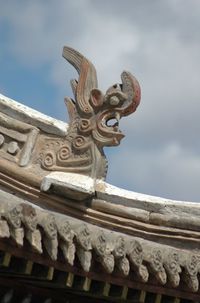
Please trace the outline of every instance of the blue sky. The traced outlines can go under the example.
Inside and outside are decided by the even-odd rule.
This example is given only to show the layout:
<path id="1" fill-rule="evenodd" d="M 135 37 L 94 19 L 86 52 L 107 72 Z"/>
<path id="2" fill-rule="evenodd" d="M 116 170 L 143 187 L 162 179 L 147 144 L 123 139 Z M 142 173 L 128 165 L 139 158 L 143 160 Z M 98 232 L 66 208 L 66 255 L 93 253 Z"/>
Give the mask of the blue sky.
<path id="1" fill-rule="evenodd" d="M 122 121 L 120 127 L 126 136 L 119 147 L 105 149 L 109 159 L 109 171 L 107 181 L 116 185 L 135 191 L 177 199 L 200 201 L 200 142 L 199 138 L 200 122 L 199 116 L 200 108 L 200 17 L 200 0 L 151 0 L 126 0 L 122 1 L 114 0 L 78 0 L 74 1 L 66 0 L 50 1 L 0 0 L 0 65 L 1 69 L 0 78 L 0 92 L 7 96 L 47 114 L 65 121 L 68 119 L 66 110 L 63 100 L 65 96 L 72 96 L 69 83 L 70 79 L 75 77 L 77 72 L 61 57 L 63 45 L 68 45 L 76 48 L 90 59 L 96 65 L 100 89 L 104 91 L 111 85 L 120 81 L 120 75 L 123 70 L 130 70 L 139 80 L 142 90 L 142 99 L 141 104 L 136 113 Z"/>

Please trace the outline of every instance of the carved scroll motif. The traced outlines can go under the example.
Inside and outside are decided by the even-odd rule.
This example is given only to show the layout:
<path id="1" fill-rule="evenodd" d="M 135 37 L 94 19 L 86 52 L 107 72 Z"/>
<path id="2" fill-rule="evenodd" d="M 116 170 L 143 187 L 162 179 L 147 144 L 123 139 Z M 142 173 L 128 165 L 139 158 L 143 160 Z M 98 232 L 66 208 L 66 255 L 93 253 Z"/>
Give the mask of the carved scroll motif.
<path id="1" fill-rule="evenodd" d="M 163 266 L 163 255 L 161 250 L 153 249 L 153 250 L 150 256 L 149 263 L 151 271 L 155 274 L 156 279 L 163 285 L 166 284 L 167 280 L 167 277 L 166 272 Z"/>
<path id="2" fill-rule="evenodd" d="M 186 261 L 185 264 L 185 268 L 184 279 L 189 288 L 193 290 L 191 291 L 197 292 L 199 288 L 199 283 L 198 274 L 200 271 L 200 256 L 195 255 L 191 255 Z"/>
<path id="3" fill-rule="evenodd" d="M 142 246 L 138 241 L 131 241 L 130 245 L 129 246 L 129 254 L 128 252 L 129 259 L 131 263 L 132 267 L 141 281 L 146 282 L 148 281 L 149 275 L 148 271 L 145 265 L 143 265 L 144 254 Z"/>
<path id="4" fill-rule="evenodd" d="M 172 253 L 174 254 L 169 254 L 169 255 L 166 262 L 165 261 L 164 266 L 168 275 L 169 280 L 173 287 L 177 287 L 179 285 L 180 281 L 180 274 L 182 270 L 181 270 L 179 257 L 177 253 Z"/>

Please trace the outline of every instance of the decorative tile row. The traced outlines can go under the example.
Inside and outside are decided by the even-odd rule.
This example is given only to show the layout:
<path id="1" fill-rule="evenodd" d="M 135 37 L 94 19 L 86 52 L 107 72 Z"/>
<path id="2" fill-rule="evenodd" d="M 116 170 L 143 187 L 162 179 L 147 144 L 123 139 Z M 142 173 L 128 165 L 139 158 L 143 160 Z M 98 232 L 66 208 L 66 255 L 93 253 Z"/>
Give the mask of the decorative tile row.
<path id="1" fill-rule="evenodd" d="M 50 258 L 55 261 L 58 257 L 58 248 L 62 251 L 66 262 L 73 267 L 76 255 L 84 271 L 89 272 L 95 262 L 99 262 L 106 273 L 111 274 L 116 270 L 123 276 L 129 276 L 132 271 L 142 283 L 147 283 L 153 275 L 161 286 L 168 283 L 175 288 L 179 286 L 181 279 L 185 281 L 191 291 L 197 292 L 199 288 L 198 274 L 200 271 L 200 255 L 194 252 L 179 249 L 134 237 L 128 236 L 101 228 L 67 216 L 47 211 L 29 204 L 21 203 L 14 204 L 9 202 L 1 201 L 0 208 L 1 217 L 0 222 L 0 238 L 7 238 L 11 237 L 15 241 L 17 245 L 22 247 L 25 239 L 29 242 L 33 250 L 42 255 L 44 246 Z"/>

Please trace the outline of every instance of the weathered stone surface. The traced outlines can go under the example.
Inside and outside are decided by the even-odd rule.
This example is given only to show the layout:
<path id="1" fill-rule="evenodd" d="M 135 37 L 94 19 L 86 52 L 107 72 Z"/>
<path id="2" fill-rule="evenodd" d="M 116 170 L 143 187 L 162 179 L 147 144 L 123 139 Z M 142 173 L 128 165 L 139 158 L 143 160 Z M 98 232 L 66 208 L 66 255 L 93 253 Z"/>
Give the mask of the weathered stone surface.
<path id="1" fill-rule="evenodd" d="M 178 228 L 195 231 L 200 231 L 200 204 L 198 203 L 172 200 L 138 193 L 122 189 L 109 184 L 101 180 L 97 180 L 95 190 L 96 188 L 96 198 L 92 202 L 91 206 L 95 209 L 114 215 L 123 217 L 147 223 L 154 224 L 162 226 Z"/>
<path id="2" fill-rule="evenodd" d="M 74 243 L 73 242 L 71 243 L 61 242 L 60 246 L 66 261 L 67 261 L 67 263 L 71 265 L 72 266 L 73 266 L 75 257 L 76 247 Z"/>
<path id="3" fill-rule="evenodd" d="M 86 251 L 80 247 L 78 247 L 76 252 L 79 260 L 82 267 L 85 272 L 89 272 L 91 265 L 92 258 L 92 254 L 91 251 Z"/>
<path id="4" fill-rule="evenodd" d="M 3 135 L 1 133 L 0 135 L 0 148 L 4 143 L 5 139 Z"/>
<path id="5" fill-rule="evenodd" d="M 72 198 L 76 197 L 76 200 L 83 200 L 89 197 L 94 196 L 95 192 L 95 186 L 94 188 L 95 180 L 92 178 L 87 176 L 75 174 L 75 173 L 74 173 L 53 172 L 44 177 L 42 181 L 41 186 L 41 190 L 45 191 L 49 191 L 53 186 L 53 190 L 62 194 L 65 196 Z"/>
<path id="6" fill-rule="evenodd" d="M 0 129 L 0 155 L 3 159 L 11 161 L 18 164 L 21 167 L 27 166 L 30 162 L 33 150 L 35 146 L 37 138 L 39 131 L 39 129 L 29 124 L 25 123 L 6 115 L 1 112 Z M 0 106 L 1 104 L 1 98 L 0 100 Z"/>
<path id="7" fill-rule="evenodd" d="M 32 125 L 37 127 L 48 133 L 52 133 L 53 134 L 62 136 L 66 135 L 67 131 L 67 127 L 66 123 L 63 122 L 49 117 L 39 112 L 13 100 L 1 94 L 0 95 L 0 112 L 6 114 L 11 117 Z"/>
<path id="8" fill-rule="evenodd" d="M 120 272 L 121 273 L 125 276 L 128 276 L 130 271 L 130 265 L 129 260 L 125 257 L 121 257 L 123 258 L 119 258 L 116 262 L 116 265 L 118 268 Z"/>
<path id="9" fill-rule="evenodd" d="M 4 220 L 0 220 L 0 238 L 8 238 L 10 237 L 10 233 L 8 225 L 6 221 Z"/>
<path id="10" fill-rule="evenodd" d="M 180 274 L 182 270 L 181 269 L 179 257 L 180 256 L 176 253 L 170 253 L 166 259 L 165 264 L 164 262 L 164 267 L 168 275 L 168 279 L 172 285 L 173 287 L 177 287 L 179 285 L 180 281 Z"/>
<path id="11" fill-rule="evenodd" d="M 33 231 L 30 229 L 26 230 L 26 238 L 29 242 L 33 249 L 33 251 L 35 251 L 40 254 L 43 252 L 42 245 L 42 236 L 40 230 L 37 229 Z"/>
<path id="12" fill-rule="evenodd" d="M 11 141 L 8 146 L 8 153 L 12 154 L 16 154 L 19 149 L 18 143 L 15 141 Z"/>

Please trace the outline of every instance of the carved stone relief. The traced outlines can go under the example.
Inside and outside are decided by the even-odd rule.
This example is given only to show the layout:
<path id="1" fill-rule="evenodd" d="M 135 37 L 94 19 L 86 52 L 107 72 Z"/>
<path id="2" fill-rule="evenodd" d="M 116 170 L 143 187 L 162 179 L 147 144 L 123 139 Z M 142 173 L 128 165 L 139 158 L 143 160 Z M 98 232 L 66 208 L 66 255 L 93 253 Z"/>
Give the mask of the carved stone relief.
<path id="1" fill-rule="evenodd" d="M 55 138 L 41 137 L 39 143 L 40 148 L 37 154 L 39 155 L 36 162 L 40 164 L 42 169 L 52 171 L 57 171 L 70 172 L 88 175 L 95 178 L 105 178 L 107 170 L 107 164 L 103 149 L 104 146 L 113 146 L 118 145 L 124 136 L 119 129 L 119 121 L 122 117 L 130 114 L 135 111 L 140 101 L 140 87 L 138 81 L 128 72 L 123 72 L 121 76 L 122 84 L 116 84 L 110 87 L 104 95 L 98 88 L 96 71 L 92 63 L 82 55 L 73 49 L 68 47 L 64 47 L 63 52 L 63 56 L 77 71 L 79 75 L 79 80 L 71 80 L 71 84 L 75 101 L 71 98 L 65 98 L 70 120 L 69 125 L 68 132 L 65 138 Z M 110 123 L 114 120 L 113 124 Z"/>
<path id="2" fill-rule="evenodd" d="M 74 96 L 74 99 L 66 96 L 65 101 L 69 116 L 69 125 L 64 127 L 62 123 L 45 116 L 30 109 L 24 107 L 24 111 L 28 109 L 27 113 L 23 112 L 23 107 L 18 104 L 14 101 L 7 99 L 0 99 L 1 120 L 0 123 L 0 156 L 5 159 L 14 163 L 21 167 L 29 165 L 29 170 L 24 171 L 17 168 L 17 175 L 27 175 L 27 184 L 32 182 L 31 174 L 38 179 L 38 183 L 49 171 L 56 172 L 61 172 L 76 173 L 89 176 L 94 179 L 105 179 L 107 171 L 107 161 L 103 149 L 106 146 L 114 146 L 119 145 L 124 135 L 119 129 L 119 122 L 121 118 L 134 112 L 139 104 L 141 95 L 139 83 L 131 73 L 124 71 L 121 75 L 122 84 L 113 84 L 104 94 L 98 88 L 97 78 L 95 68 L 91 62 L 81 54 L 75 50 L 69 47 L 64 47 L 63 52 L 63 56 L 78 72 L 78 80 L 71 80 L 71 85 Z"/>
<path id="3" fill-rule="evenodd" d="M 16 163 L 20 166 L 26 166 L 29 162 L 31 158 L 32 154 L 36 141 L 39 130 L 35 127 L 29 125 L 19 121 L 6 115 L 1 112 L 0 129 L 0 156 L 8 160 Z"/>

